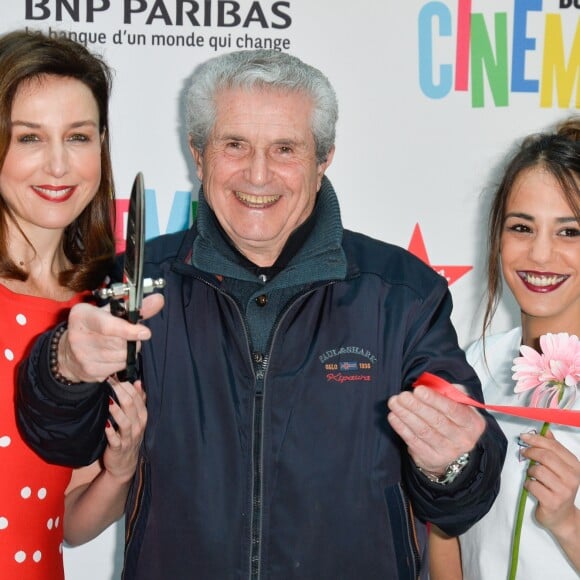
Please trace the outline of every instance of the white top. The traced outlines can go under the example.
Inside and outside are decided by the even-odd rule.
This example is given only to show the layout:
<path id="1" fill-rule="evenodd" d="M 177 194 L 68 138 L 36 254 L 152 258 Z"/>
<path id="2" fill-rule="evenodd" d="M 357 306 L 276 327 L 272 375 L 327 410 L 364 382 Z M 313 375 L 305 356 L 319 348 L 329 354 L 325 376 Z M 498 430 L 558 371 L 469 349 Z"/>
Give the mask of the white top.
<path id="1" fill-rule="evenodd" d="M 536 421 L 494 413 L 508 440 L 507 453 L 502 475 L 500 492 L 489 513 L 460 538 L 462 556 L 464 580 L 502 580 L 508 577 L 512 536 L 519 495 L 529 461 L 519 461 L 517 439 L 520 433 L 535 429 L 539 432 L 541 424 Z M 487 337 L 485 343 L 486 362 L 483 357 L 482 340 L 476 341 L 467 349 L 467 358 L 476 371 L 482 383 L 485 400 L 487 404 L 522 406 L 527 404 L 528 399 L 521 400 L 513 392 L 515 382 L 511 379 L 513 360 L 518 355 L 521 341 L 521 328 L 515 328 L 508 332 Z M 522 529 L 517 578 L 523 580 L 577 580 L 580 576 L 576 573 L 557 543 L 547 531 L 536 523 L 533 517 L 536 501 L 532 496 L 528 496 Z M 551 429 L 557 440 L 578 457 L 580 453 L 580 433 L 573 427 L 552 425 Z M 580 493 L 576 493 L 576 506 L 580 507 Z M 576 401 L 574 409 L 580 409 L 580 396 Z"/>

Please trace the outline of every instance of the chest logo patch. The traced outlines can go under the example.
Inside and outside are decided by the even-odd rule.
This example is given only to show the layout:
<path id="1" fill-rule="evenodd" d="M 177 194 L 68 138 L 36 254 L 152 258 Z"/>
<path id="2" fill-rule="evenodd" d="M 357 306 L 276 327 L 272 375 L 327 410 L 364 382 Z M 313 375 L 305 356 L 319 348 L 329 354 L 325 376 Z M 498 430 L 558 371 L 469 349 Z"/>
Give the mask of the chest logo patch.
<path id="1" fill-rule="evenodd" d="M 368 349 L 356 346 L 344 346 L 325 351 L 323 354 L 319 355 L 319 360 L 324 371 L 327 382 L 335 382 L 339 383 L 352 382 L 371 382 L 373 374 L 372 370 L 377 361 L 376 356 L 371 353 Z"/>

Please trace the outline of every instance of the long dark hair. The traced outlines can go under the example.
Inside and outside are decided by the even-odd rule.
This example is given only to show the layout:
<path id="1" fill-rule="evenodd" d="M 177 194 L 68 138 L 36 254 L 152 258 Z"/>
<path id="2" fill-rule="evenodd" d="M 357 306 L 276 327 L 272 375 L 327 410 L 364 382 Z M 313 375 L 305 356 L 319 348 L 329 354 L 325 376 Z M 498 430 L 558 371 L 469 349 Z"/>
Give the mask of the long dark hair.
<path id="1" fill-rule="evenodd" d="M 73 267 L 60 273 L 59 281 L 62 286 L 78 291 L 94 288 L 100 284 L 111 266 L 115 250 L 113 223 L 115 217 L 114 192 L 108 130 L 108 105 L 111 88 L 111 71 L 101 58 L 92 54 L 83 46 L 67 38 L 52 37 L 40 32 L 14 31 L 0 37 L 0 169 L 3 165 L 11 142 L 11 117 L 13 101 L 18 88 L 25 81 L 47 75 L 54 75 L 77 79 L 89 88 L 97 104 L 99 115 L 99 131 L 102 137 L 101 154 L 101 179 L 99 187 L 94 197 L 83 211 L 64 231 L 63 251 Z M 13 220 L 7 205 L 0 195 L 0 277 L 21 280 L 27 280 L 27 273 L 10 258 L 7 251 L 8 220 Z"/>
<path id="2" fill-rule="evenodd" d="M 517 152 L 509 162 L 494 196 L 488 223 L 488 271 L 487 300 L 483 323 L 483 335 L 488 330 L 502 294 L 502 282 L 500 258 L 501 238 L 508 198 L 518 177 L 525 171 L 539 166 L 554 177 L 560 185 L 562 193 L 580 224 L 580 117 L 575 116 L 562 123 L 553 133 L 534 134 L 525 138 Z"/>

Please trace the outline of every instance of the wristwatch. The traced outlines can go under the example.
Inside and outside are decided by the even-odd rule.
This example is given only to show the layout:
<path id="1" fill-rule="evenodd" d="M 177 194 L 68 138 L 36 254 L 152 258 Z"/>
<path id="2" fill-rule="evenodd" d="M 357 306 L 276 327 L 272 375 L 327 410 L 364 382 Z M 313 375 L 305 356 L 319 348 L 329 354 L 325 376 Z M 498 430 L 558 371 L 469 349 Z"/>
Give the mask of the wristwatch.
<path id="1" fill-rule="evenodd" d="M 417 466 L 417 469 L 432 482 L 442 485 L 447 485 L 453 482 L 462 471 L 468 463 L 470 455 L 468 452 L 463 454 L 453 461 L 448 464 L 443 474 L 439 475 L 436 475 L 425 470 Z"/>

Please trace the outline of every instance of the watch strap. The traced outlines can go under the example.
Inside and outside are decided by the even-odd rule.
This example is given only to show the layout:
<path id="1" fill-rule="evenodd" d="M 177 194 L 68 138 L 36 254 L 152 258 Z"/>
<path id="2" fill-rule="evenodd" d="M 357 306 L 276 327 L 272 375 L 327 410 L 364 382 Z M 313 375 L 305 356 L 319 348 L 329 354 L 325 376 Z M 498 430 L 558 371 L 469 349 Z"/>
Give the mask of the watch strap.
<path id="1" fill-rule="evenodd" d="M 430 481 L 442 485 L 447 485 L 453 482 L 469 462 L 470 454 L 468 452 L 463 454 L 447 465 L 443 474 L 436 475 L 425 470 L 417 466 L 417 469 Z"/>

